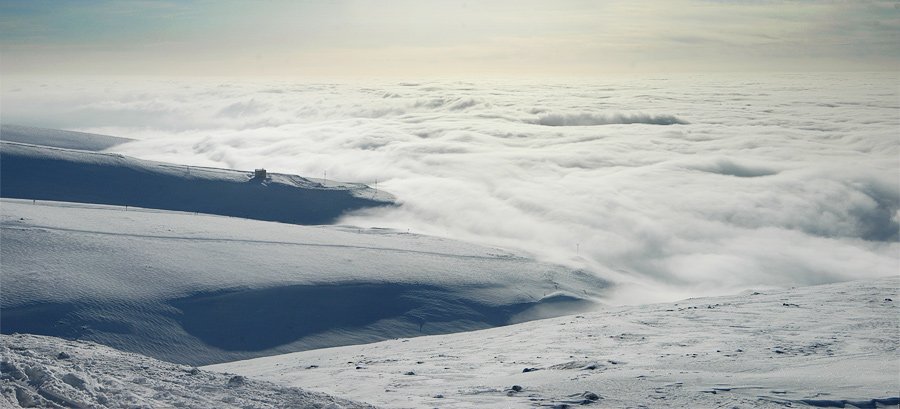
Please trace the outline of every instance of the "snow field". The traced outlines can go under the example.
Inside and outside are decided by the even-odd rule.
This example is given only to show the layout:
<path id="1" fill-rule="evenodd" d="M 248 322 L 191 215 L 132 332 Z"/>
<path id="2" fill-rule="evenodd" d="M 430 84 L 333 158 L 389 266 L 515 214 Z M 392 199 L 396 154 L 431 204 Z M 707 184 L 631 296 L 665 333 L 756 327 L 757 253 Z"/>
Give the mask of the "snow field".
<path id="1" fill-rule="evenodd" d="M 733 296 L 689 299 L 673 303 L 614 308 L 466 333 L 393 340 L 372 344 L 315 350 L 211 366 L 207 369 L 229 371 L 287 385 L 298 385 L 387 407 L 440 407 L 444 408 L 558 406 L 587 404 L 608 407 L 782 408 L 787 407 L 896 407 L 900 402 L 900 309 L 900 276 L 880 279 L 764 292 L 749 291 Z"/>

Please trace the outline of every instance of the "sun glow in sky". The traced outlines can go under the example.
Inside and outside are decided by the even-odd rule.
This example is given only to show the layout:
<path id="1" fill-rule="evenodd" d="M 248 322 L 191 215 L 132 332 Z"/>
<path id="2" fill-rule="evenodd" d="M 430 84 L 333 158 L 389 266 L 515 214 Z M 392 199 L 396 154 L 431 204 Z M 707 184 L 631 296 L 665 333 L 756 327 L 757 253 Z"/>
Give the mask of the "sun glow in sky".
<path id="1" fill-rule="evenodd" d="M 298 76 L 455 76 L 478 75 L 505 76 L 584 76 L 636 72 L 758 71 L 895 71 L 900 69 L 900 3 L 896 1 L 714 1 L 692 0 L 641 1 L 413 1 L 193 1 L 3 1 L 0 5 L 0 68 L 4 74 L 79 75 Z"/>

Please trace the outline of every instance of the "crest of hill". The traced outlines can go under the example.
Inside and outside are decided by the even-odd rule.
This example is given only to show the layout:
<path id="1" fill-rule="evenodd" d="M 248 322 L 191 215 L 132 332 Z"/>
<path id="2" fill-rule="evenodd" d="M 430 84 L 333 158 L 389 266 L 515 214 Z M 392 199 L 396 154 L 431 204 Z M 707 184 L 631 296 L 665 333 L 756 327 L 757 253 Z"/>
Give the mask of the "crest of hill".
<path id="1" fill-rule="evenodd" d="M 117 145 L 133 141 L 133 139 L 97 134 L 44 128 L 7 124 L 2 124 L 0 128 L 0 140 L 7 142 L 15 142 L 52 147 L 90 151 L 101 151 Z"/>
<path id="2" fill-rule="evenodd" d="M 68 149 L 12 142 L 1 142 L 0 150 L 0 181 L 3 187 L 0 196 L 10 198 L 49 200 L 139 207 L 212 214 L 297 224 L 330 224 L 346 212 L 366 208 L 391 205 L 394 197 L 361 184 L 315 181 L 295 175 L 277 174 L 256 175 L 252 172 L 178 165 L 142 160 L 115 154 Z"/>

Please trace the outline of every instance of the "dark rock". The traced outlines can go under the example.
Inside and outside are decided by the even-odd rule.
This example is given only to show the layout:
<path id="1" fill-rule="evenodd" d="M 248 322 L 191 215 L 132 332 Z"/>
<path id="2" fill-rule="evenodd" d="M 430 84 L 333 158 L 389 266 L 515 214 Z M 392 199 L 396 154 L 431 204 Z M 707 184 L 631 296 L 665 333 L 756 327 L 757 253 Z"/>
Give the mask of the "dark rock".
<path id="1" fill-rule="evenodd" d="M 59 352 L 56 358 L 62 360 L 71 358 L 71 357 L 68 353 L 64 352 Z"/>
<path id="2" fill-rule="evenodd" d="M 77 389 L 86 390 L 85 384 L 86 384 L 85 380 L 73 373 L 68 373 L 62 377 L 62 381 L 67 384 Z"/>
<path id="3" fill-rule="evenodd" d="M 18 385 L 14 385 L 15 391 L 15 396 L 19 406 L 24 408 L 36 406 L 38 402 L 35 401 L 34 395 L 24 388 Z"/>
<path id="4" fill-rule="evenodd" d="M 23 372 L 11 362 L 6 361 L 2 361 L 0 364 L 0 379 L 7 379 L 26 380 L 28 379 L 27 375 Z"/>
<path id="5" fill-rule="evenodd" d="M 598 400 L 601 399 L 600 396 L 595 393 L 589 391 L 585 391 L 581 396 L 587 401 L 593 402 Z"/>
<path id="6" fill-rule="evenodd" d="M 236 387 L 243 386 L 247 383 L 247 379 L 243 376 L 237 375 L 229 379 L 228 384 L 229 387 Z"/>

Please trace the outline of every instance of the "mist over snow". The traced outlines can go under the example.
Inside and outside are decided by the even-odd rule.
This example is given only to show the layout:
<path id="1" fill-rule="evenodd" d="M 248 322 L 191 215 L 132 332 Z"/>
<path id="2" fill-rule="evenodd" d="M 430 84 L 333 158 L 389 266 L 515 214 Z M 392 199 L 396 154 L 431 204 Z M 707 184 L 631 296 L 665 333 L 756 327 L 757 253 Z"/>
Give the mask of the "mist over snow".
<path id="1" fill-rule="evenodd" d="M 355 214 L 342 222 L 366 226 L 391 227 L 526 251 L 540 260 L 586 270 L 620 285 L 613 301 L 630 303 L 731 292 L 750 287 L 805 285 L 897 274 L 900 263 L 898 233 L 900 198 L 900 79 L 896 73 L 869 74 L 804 74 L 714 75 L 574 81 L 467 81 L 305 83 L 301 81 L 155 80 L 94 79 L 64 80 L 5 79 L 2 85 L 3 122 L 113 135 L 140 140 L 110 148 L 115 152 L 150 160 L 241 169 L 264 167 L 272 171 L 372 184 L 395 195 L 403 206 Z"/>

